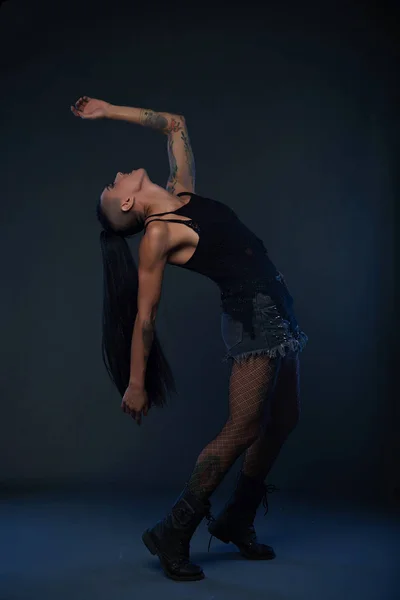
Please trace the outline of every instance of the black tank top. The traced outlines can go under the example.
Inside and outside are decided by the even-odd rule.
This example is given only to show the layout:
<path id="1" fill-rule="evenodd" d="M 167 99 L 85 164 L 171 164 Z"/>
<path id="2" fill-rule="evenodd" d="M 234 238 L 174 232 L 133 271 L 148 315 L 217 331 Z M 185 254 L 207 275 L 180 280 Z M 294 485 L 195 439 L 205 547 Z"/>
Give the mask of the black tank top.
<path id="1" fill-rule="evenodd" d="M 263 242 L 242 222 L 233 210 L 224 203 L 194 194 L 183 192 L 177 196 L 191 195 L 188 203 L 174 211 L 154 214 L 147 217 L 145 227 L 153 220 L 161 220 L 181 223 L 194 229 L 199 235 L 198 245 L 192 257 L 184 264 L 179 266 L 206 276 L 219 286 L 221 294 L 221 308 L 235 319 L 242 321 L 246 330 L 253 334 L 252 321 L 252 300 L 258 291 L 270 295 L 284 311 L 292 304 L 293 300 L 277 269 L 269 257 Z M 154 218 L 170 214 L 178 214 L 190 220 L 168 218 L 158 219 Z"/>

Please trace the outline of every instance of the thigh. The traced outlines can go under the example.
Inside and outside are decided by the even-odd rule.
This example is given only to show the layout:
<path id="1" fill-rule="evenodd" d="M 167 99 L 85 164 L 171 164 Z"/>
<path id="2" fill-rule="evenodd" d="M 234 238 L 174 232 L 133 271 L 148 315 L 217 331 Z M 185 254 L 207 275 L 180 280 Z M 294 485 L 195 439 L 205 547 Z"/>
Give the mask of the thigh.
<path id="1" fill-rule="evenodd" d="M 289 430 L 295 427 L 299 418 L 300 412 L 300 364 L 298 352 L 289 352 L 281 361 L 279 370 L 269 406 L 267 425 L 279 428 L 282 427 Z"/>
<path id="2" fill-rule="evenodd" d="M 229 385 L 230 418 L 237 420 L 238 419 L 251 421 L 256 420 L 260 421 L 268 398 L 276 380 L 280 362 L 280 358 L 271 358 L 265 355 L 251 356 L 241 363 L 233 362 Z"/>

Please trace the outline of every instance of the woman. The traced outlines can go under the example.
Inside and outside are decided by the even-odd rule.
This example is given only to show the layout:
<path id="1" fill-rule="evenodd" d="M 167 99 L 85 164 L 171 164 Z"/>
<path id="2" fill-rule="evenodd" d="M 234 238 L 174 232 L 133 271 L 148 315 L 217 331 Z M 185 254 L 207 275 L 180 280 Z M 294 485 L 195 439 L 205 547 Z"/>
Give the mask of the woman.
<path id="1" fill-rule="evenodd" d="M 142 539 L 151 553 L 157 555 L 167 576 L 176 580 L 195 580 L 204 578 L 203 570 L 189 561 L 190 540 L 199 523 L 207 516 L 210 534 L 227 543 L 232 541 L 247 559 L 272 559 L 275 555 L 273 549 L 258 542 L 253 524 L 257 509 L 268 490 L 264 481 L 285 440 L 297 423 L 299 407 L 299 355 L 308 337 L 300 330 L 292 309 L 293 300 L 282 277 L 268 257 L 263 242 L 250 231 L 227 205 L 195 194 L 195 172 L 193 156 L 185 121 L 182 116 L 142 109 L 114 106 L 103 101 L 82 96 L 71 109 L 75 115 L 84 119 L 109 118 L 127 121 L 156 129 L 167 136 L 170 174 L 166 190 L 153 183 L 143 168 L 127 174 L 118 173 L 114 181 L 104 188 L 98 206 L 98 217 L 103 228 L 101 239 L 104 268 L 103 357 L 109 373 L 122 397 L 122 408 L 140 424 L 152 404 L 163 406 L 167 392 L 175 391 L 174 380 L 155 333 L 155 324 L 165 265 L 172 264 L 203 274 L 215 281 L 221 290 L 222 334 L 227 350 L 225 359 L 232 362 L 229 390 L 230 415 L 223 429 L 201 452 L 183 491 L 166 517 L 144 532 Z M 209 498 L 237 458 L 244 453 L 244 461 L 234 494 L 217 519 L 211 518 Z M 137 270 L 125 238 L 142 231 Z"/>

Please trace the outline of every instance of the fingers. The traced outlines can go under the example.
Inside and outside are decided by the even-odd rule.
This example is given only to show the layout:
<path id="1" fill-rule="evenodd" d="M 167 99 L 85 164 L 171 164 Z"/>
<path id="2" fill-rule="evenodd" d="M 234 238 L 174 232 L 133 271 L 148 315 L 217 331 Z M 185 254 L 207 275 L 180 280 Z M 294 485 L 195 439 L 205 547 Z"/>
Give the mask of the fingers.
<path id="1" fill-rule="evenodd" d="M 72 113 L 76 116 L 78 117 L 82 117 L 82 116 L 74 106 L 71 106 L 70 108 Z"/>
<path id="2" fill-rule="evenodd" d="M 136 422 L 140 427 L 142 420 L 142 413 L 141 411 L 136 411 L 128 407 L 125 402 L 122 402 L 121 407 L 124 413 L 130 415 Z M 143 410 L 143 414 L 148 414 L 146 413 Z"/>
<path id="3" fill-rule="evenodd" d="M 79 116 L 79 117 L 83 118 L 83 112 L 90 99 L 88 96 L 82 96 L 84 97 L 80 97 L 76 102 L 75 105 L 71 106 L 71 110 L 75 116 Z"/>
<path id="4" fill-rule="evenodd" d="M 139 426 L 141 425 L 141 422 L 142 416 L 140 411 L 128 410 L 129 413 Z"/>
<path id="5" fill-rule="evenodd" d="M 75 104 L 75 106 L 77 109 L 78 110 L 83 110 L 87 104 L 89 102 L 90 98 L 86 96 L 82 96 L 84 97 L 80 97 Z"/>

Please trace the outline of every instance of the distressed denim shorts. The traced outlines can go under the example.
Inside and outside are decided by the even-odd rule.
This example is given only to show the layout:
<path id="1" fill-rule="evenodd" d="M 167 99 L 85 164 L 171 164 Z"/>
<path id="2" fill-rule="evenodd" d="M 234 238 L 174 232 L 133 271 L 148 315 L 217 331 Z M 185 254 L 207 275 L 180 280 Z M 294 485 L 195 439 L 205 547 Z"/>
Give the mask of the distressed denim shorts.
<path id="1" fill-rule="evenodd" d="M 285 356 L 289 353 L 303 350 L 308 340 L 307 336 L 299 327 L 292 310 L 279 308 L 272 298 L 264 293 L 258 292 L 253 299 L 253 314 L 252 318 L 255 336 L 253 340 L 244 328 L 243 323 L 235 319 L 226 312 L 222 312 L 221 321 L 221 334 L 227 350 L 223 362 L 233 359 L 239 363 L 248 356 L 267 355 L 271 358 L 276 358 Z"/>

